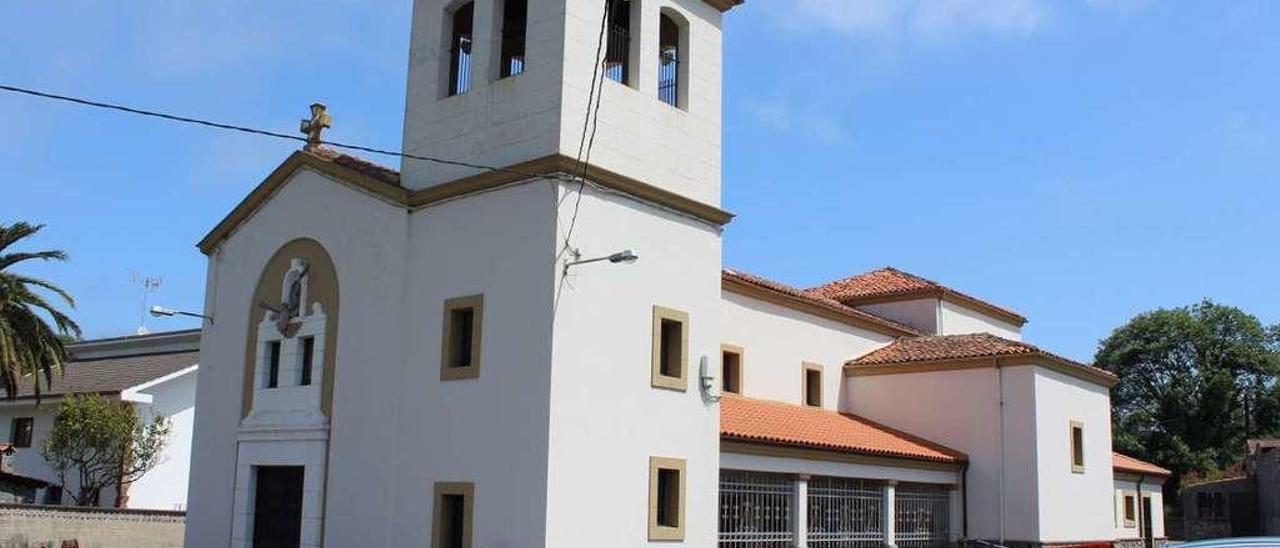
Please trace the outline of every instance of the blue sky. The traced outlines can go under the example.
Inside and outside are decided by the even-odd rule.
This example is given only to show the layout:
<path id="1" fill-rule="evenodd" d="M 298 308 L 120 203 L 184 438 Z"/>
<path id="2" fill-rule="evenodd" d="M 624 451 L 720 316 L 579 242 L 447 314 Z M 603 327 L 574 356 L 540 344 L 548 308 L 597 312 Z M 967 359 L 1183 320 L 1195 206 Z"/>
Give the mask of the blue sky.
<path id="1" fill-rule="evenodd" d="M 1137 312 L 1212 299 L 1242 307 L 1271 323 L 1280 321 L 1280 262 L 1273 240 L 1280 231 L 1280 70 L 1280 3 L 1270 1 L 1184 2 L 1165 0 L 750 0 L 726 19 L 725 207 L 740 216 L 726 231 L 725 264 L 803 287 L 889 264 L 1016 309 L 1029 317 L 1027 340 L 1074 358 L 1090 360 L 1097 341 Z M 6 29 L 0 36 L 0 81 L 292 132 L 313 100 L 327 101 L 337 119 L 330 138 L 394 149 L 400 144 L 410 2 L 378 0 L 173 2 L 165 0 L 107 0 L 100 2 L 25 2 L 6 7 Z M 0 222 L 22 219 L 49 225 L 34 244 L 67 249 L 74 261 L 29 269 L 62 284 L 80 298 L 75 314 L 91 337 L 117 335 L 137 329 L 140 304 L 134 273 L 164 279 L 152 302 L 189 309 L 201 307 L 205 262 L 193 245 L 296 145 L 0 95 L 0 188 Z M 147 320 L 153 330 L 194 326 L 184 320 Z"/>

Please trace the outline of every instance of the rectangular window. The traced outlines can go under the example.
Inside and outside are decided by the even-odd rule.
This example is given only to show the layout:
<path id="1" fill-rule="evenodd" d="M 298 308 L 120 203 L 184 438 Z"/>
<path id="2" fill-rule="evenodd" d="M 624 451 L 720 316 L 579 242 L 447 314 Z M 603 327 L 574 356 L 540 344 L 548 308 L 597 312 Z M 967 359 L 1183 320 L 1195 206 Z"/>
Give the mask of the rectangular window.
<path id="1" fill-rule="evenodd" d="M 32 442 L 34 426 L 34 419 L 30 417 L 24 417 L 22 418 L 16 418 L 12 419 L 11 430 L 11 443 L 14 447 L 21 448 L 27 448 L 31 446 Z"/>
<path id="2" fill-rule="evenodd" d="M 279 380 L 281 353 L 281 341 L 273 341 L 268 343 L 267 348 L 268 372 L 267 370 L 266 388 L 277 388 L 279 385 Z"/>
<path id="3" fill-rule="evenodd" d="M 607 44 L 604 69 L 606 77 L 620 83 L 630 85 L 632 80 L 630 59 L 631 49 L 631 2 L 627 0 L 607 0 L 606 8 L 608 12 L 608 25 Z"/>
<path id="4" fill-rule="evenodd" d="M 471 379 L 479 377 L 483 310 L 483 294 L 444 301 L 442 364 L 441 380 Z"/>
<path id="5" fill-rule="evenodd" d="M 506 0 L 502 3 L 503 9 L 502 20 L 500 58 L 500 79 L 520 74 L 524 71 L 525 63 L 526 32 L 528 5 L 527 0 Z"/>
<path id="6" fill-rule="evenodd" d="M 1072 421 L 1070 427 L 1070 438 L 1071 464 L 1073 473 L 1084 473 L 1085 469 L 1084 436 L 1084 426 L 1081 422 Z"/>
<path id="7" fill-rule="evenodd" d="M 470 548 L 472 544 L 472 531 L 475 487 L 473 483 L 442 483 L 435 483 L 433 530 L 433 539 L 432 548 Z"/>
<path id="8" fill-rule="evenodd" d="M 802 379 L 803 401 L 806 406 L 817 407 L 821 407 L 823 403 L 822 378 L 823 365 L 811 363 L 806 363 L 802 365 Z"/>
<path id="9" fill-rule="evenodd" d="M 659 84 L 659 100 L 674 107 L 680 107 L 680 73 L 681 53 L 680 49 L 681 33 L 681 27 L 675 20 L 665 13 L 659 16 L 659 58 L 658 62 Z"/>
<path id="10" fill-rule="evenodd" d="M 722 388 L 722 393 L 742 394 L 742 374 L 743 348 L 730 345 L 722 345 L 722 362 L 721 366 Z"/>
<path id="11" fill-rule="evenodd" d="M 688 316 L 685 312 L 654 305 L 653 310 L 652 339 L 652 366 L 651 381 L 653 387 L 686 391 L 687 385 L 686 378 L 688 355 Z"/>
<path id="12" fill-rule="evenodd" d="M 301 348 L 300 377 L 299 386 L 310 386 L 312 381 L 315 341 L 315 338 L 312 336 L 301 339 Z"/>
<path id="13" fill-rule="evenodd" d="M 652 457 L 650 461 L 649 494 L 649 517 L 648 524 L 650 541 L 676 541 L 684 539 L 684 523 L 685 479 L 686 465 L 683 459 Z"/>
<path id="14" fill-rule="evenodd" d="M 1136 522 L 1136 499 L 1135 495 L 1125 493 L 1123 506 L 1125 527 L 1134 527 Z"/>
<path id="15" fill-rule="evenodd" d="M 449 84 L 447 95 L 451 96 L 466 93 L 471 87 L 471 74 L 472 55 L 474 2 L 468 2 L 455 10 L 452 16 L 451 32 L 449 46 Z"/>

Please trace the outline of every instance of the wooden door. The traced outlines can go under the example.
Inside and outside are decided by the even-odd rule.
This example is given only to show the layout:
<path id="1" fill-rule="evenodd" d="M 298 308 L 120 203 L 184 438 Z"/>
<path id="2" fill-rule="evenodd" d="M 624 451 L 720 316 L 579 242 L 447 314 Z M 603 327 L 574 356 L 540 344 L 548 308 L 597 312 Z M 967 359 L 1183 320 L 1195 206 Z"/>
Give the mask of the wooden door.
<path id="1" fill-rule="evenodd" d="M 304 468 L 300 466 L 265 466 L 256 468 L 256 488 L 253 527 L 253 548 L 299 548 L 301 540 L 302 498 L 303 492 Z"/>

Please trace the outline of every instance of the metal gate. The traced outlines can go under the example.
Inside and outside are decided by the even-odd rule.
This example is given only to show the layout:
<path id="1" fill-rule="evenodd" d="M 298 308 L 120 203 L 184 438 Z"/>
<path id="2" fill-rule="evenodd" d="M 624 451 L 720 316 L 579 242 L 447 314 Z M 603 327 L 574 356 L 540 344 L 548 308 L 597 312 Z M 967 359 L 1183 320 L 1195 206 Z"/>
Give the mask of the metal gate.
<path id="1" fill-rule="evenodd" d="M 808 490 L 808 545 L 813 548 L 877 548 L 883 545 L 884 536 L 882 528 L 883 510 L 883 491 L 880 483 L 864 480 L 830 477 L 816 477 L 810 480 Z"/>
<path id="2" fill-rule="evenodd" d="M 788 476 L 774 474 L 732 471 L 722 471 L 720 477 L 719 547 L 762 548 L 790 548 L 794 546 L 793 517 L 795 496 L 794 483 Z"/>

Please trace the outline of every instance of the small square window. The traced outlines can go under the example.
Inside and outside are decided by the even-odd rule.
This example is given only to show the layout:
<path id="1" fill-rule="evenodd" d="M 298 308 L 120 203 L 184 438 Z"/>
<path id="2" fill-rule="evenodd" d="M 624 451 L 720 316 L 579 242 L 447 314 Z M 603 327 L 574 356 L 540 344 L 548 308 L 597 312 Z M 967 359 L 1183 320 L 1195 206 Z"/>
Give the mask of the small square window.
<path id="1" fill-rule="evenodd" d="M 722 393 L 742 394 L 742 366 L 744 350 L 740 347 L 729 345 L 722 345 L 722 358 L 721 367 Z"/>
<path id="2" fill-rule="evenodd" d="M 1084 426 L 1081 422 L 1072 421 L 1070 428 L 1070 445 L 1072 473 L 1084 473 L 1085 469 L 1084 436 Z"/>
<path id="3" fill-rule="evenodd" d="M 279 380 L 281 353 L 281 341 L 272 341 L 267 344 L 267 371 L 266 388 L 277 388 L 279 385 Z"/>
<path id="4" fill-rule="evenodd" d="M 483 308 L 483 295 L 446 300 L 444 307 L 441 380 L 451 380 L 475 378 L 479 377 Z"/>
<path id="5" fill-rule="evenodd" d="M 34 419 L 30 417 L 25 417 L 21 418 L 13 418 L 11 428 L 11 443 L 14 447 L 21 448 L 27 448 L 31 446 L 32 442 L 34 426 Z"/>
<path id="6" fill-rule="evenodd" d="M 313 367 L 315 344 L 315 339 L 312 335 L 301 339 L 300 370 L 300 375 L 299 386 L 308 386 L 312 384 Z"/>
<path id="7" fill-rule="evenodd" d="M 432 548 L 470 548 L 472 544 L 472 531 L 475 488 L 473 483 L 442 483 L 435 484 Z"/>
<path id="8" fill-rule="evenodd" d="M 802 381 L 803 401 L 806 406 L 819 407 L 823 406 L 822 376 L 823 366 L 811 363 L 805 363 L 802 367 Z"/>
<path id="9" fill-rule="evenodd" d="M 685 391 L 687 386 L 686 376 L 688 357 L 688 316 L 685 312 L 654 305 L 653 310 L 652 341 L 652 367 L 651 382 L 653 387 Z"/>
<path id="10" fill-rule="evenodd" d="M 684 516 L 686 463 L 683 459 L 653 457 L 650 461 L 649 496 L 649 541 L 671 541 L 684 539 Z"/>

